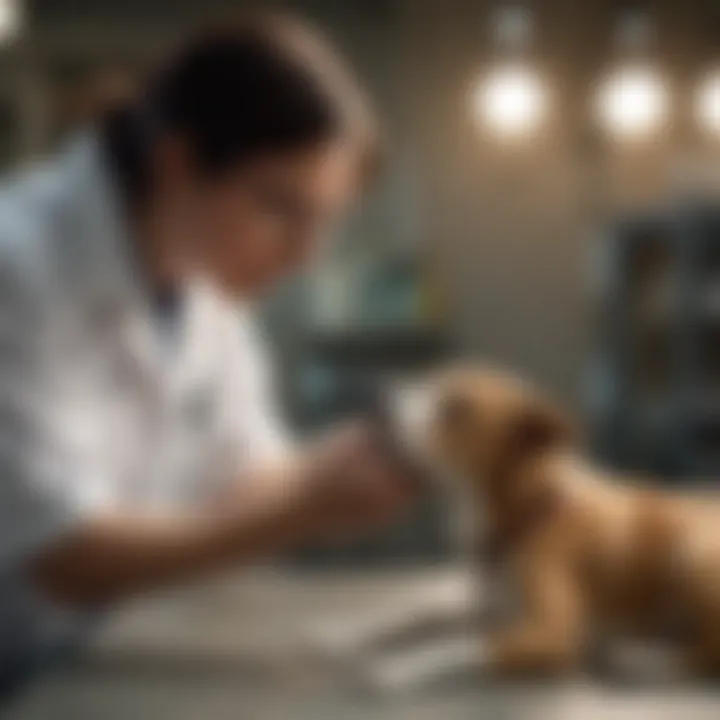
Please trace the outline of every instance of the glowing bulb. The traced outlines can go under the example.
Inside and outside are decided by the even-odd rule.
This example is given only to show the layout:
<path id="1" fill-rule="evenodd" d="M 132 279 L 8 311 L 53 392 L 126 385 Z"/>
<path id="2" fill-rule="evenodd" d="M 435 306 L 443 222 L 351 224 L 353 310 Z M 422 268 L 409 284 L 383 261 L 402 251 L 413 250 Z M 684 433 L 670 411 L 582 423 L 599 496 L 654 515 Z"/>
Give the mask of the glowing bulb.
<path id="1" fill-rule="evenodd" d="M 21 23 L 21 8 L 19 0 L 0 0 L 0 42 L 11 40 L 18 34 Z"/>
<path id="2" fill-rule="evenodd" d="M 711 133 L 716 135 L 720 135 L 720 72 L 716 72 L 707 76 L 699 85 L 696 100 L 696 113 L 698 121 L 702 128 Z"/>
<path id="3" fill-rule="evenodd" d="M 530 70 L 523 67 L 514 66 L 500 68 L 493 71 L 479 84 L 473 95 L 473 109 L 480 121 L 497 135 L 515 137 L 527 135 L 536 129 L 546 117 L 548 104 L 546 89 L 538 76 Z"/>
<path id="4" fill-rule="evenodd" d="M 627 138 L 637 138 L 650 135 L 659 131 L 667 120 L 669 100 L 667 87 L 659 75 L 648 67 L 627 67 L 619 70 L 611 75 L 601 84 L 598 99 L 598 113 L 601 123 L 614 135 Z"/>

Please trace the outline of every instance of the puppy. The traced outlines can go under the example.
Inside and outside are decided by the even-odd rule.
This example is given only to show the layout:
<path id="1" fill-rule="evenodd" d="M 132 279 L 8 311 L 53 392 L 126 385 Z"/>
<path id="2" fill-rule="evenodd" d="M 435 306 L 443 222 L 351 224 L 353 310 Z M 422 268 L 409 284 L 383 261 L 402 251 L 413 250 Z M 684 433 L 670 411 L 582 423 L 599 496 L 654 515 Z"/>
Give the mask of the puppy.
<path id="1" fill-rule="evenodd" d="M 558 408 L 515 377 L 482 367 L 448 371 L 413 395 L 406 392 L 396 404 L 396 418 L 407 451 L 457 476 L 475 516 L 483 518 L 477 551 L 486 564 L 489 556 L 509 572 L 520 601 L 515 616 L 480 642 L 478 653 L 486 670 L 501 675 L 557 675 L 583 669 L 597 641 L 606 638 L 671 638 L 678 648 L 678 669 L 691 675 L 720 675 L 720 500 L 644 487 L 633 479 L 608 475 L 582 458 L 573 427 Z"/>

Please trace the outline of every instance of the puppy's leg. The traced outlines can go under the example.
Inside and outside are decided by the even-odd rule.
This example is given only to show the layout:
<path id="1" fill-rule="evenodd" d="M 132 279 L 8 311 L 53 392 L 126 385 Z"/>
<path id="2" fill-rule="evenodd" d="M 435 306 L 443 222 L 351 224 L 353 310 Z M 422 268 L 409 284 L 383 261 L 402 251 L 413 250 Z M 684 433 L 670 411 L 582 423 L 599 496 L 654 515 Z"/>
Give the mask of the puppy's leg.
<path id="1" fill-rule="evenodd" d="M 334 622 L 325 621 L 308 635 L 307 644 L 315 653 L 334 661 L 353 660 L 412 645 L 433 636 L 462 631 L 471 625 L 472 599 L 470 583 L 465 577 L 454 577 L 434 587 L 425 588 L 414 597 L 410 597 L 400 604 L 389 608 L 383 606 L 370 608 L 366 614 L 349 616 L 345 614 Z"/>
<path id="2" fill-rule="evenodd" d="M 714 636 L 703 638 L 687 651 L 682 666 L 682 674 L 685 679 L 712 680 L 720 680 L 720 638 Z"/>
<path id="3" fill-rule="evenodd" d="M 720 679 L 720 575 L 717 569 L 720 565 L 720 548 L 713 546 L 710 552 L 697 558 L 697 563 L 688 563 L 684 568 L 686 572 L 679 585 L 682 605 L 690 622 L 689 635 L 690 640 L 688 649 L 684 655 L 683 672 L 687 677 L 701 679 Z"/>
<path id="4" fill-rule="evenodd" d="M 364 677 L 368 690 L 384 695 L 400 695 L 433 690 L 432 691 L 471 684 L 477 678 L 479 660 L 477 644 L 469 636 L 459 636 L 434 641 L 410 648 L 389 655 L 372 658 L 365 668 Z"/>
<path id="5" fill-rule="evenodd" d="M 503 675 L 555 675 L 567 673 L 577 668 L 584 648 L 585 612 L 579 586 L 566 564 L 559 558 L 542 561 L 536 558 L 528 558 L 520 569 L 520 587 L 522 595 L 523 609 L 520 619 L 507 628 L 490 635 L 483 643 L 481 651 L 484 661 L 485 670 L 493 674 Z"/>
<path id="6" fill-rule="evenodd" d="M 572 577 L 559 567 L 555 570 L 545 564 L 537 568 L 529 567 L 522 581 L 522 593 L 525 606 L 521 621 L 494 635 L 484 635 L 480 641 L 461 636 L 444 641 L 407 648 L 402 652 L 376 658 L 367 668 L 368 685 L 378 691 L 392 694 L 442 687 L 498 675 L 555 675 L 573 668 L 582 647 L 581 638 L 583 613 Z"/>

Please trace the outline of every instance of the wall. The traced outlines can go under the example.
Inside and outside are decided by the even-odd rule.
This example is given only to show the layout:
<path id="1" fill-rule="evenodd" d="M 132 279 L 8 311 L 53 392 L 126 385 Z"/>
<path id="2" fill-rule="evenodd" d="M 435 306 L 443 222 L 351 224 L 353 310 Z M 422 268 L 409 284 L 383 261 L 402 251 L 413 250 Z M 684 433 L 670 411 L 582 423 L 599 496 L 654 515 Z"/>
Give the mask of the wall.
<path id="1" fill-rule="evenodd" d="M 400 38 L 404 45 L 410 123 L 407 128 L 422 159 L 423 194 L 420 203 L 424 227 L 444 271 L 450 306 L 449 318 L 460 348 L 521 368 L 568 399 L 577 401 L 593 332 L 589 288 L 591 238 L 611 210 L 658 201 L 679 191 L 677 167 L 690 156 L 703 158 L 701 165 L 717 166 L 718 147 L 703 145 L 688 127 L 686 115 L 691 79 L 717 57 L 720 43 L 718 7 L 706 2 L 652 2 L 658 38 L 652 49 L 663 72 L 674 82 L 680 118 L 663 138 L 644 146 L 615 148 L 599 135 L 589 116 L 590 95 L 599 72 L 612 61 L 611 30 L 617 3 L 550 0 L 534 3 L 538 29 L 533 61 L 550 80 L 556 100 L 548 132 L 530 147 L 506 147 L 485 136 L 470 122 L 466 93 L 470 83 L 492 59 L 487 21 L 494 4 L 488 2 L 405 0 Z"/>
<path id="2" fill-rule="evenodd" d="M 681 121 L 664 140 L 643 148 L 618 152 L 595 133 L 587 111 L 592 84 L 599 70 L 611 60 L 610 36 L 616 3 L 598 1 L 546 0 L 535 2 L 538 30 L 533 59 L 551 80 L 555 94 L 554 113 L 547 133 L 529 147 L 505 147 L 480 133 L 470 120 L 467 104 L 467 87 L 492 60 L 488 19 L 494 4 L 481 0 L 297 0 L 291 4 L 329 27 L 367 80 L 386 120 L 390 170 L 353 233 L 372 242 L 401 244 L 423 254 L 443 284 L 447 305 L 446 319 L 459 351 L 512 364 L 569 399 L 577 402 L 592 326 L 587 288 L 589 239 L 610 208 L 649 201 L 670 193 L 676 180 L 670 170 L 690 152 L 717 161 L 717 148 L 704 148 Z M 241 8 L 249 3 L 213 2 L 85 2 L 29 3 L 33 32 L 16 59 L 28 90 L 22 95 L 23 147 L 30 148 L 46 121 L 43 85 L 60 58 L 109 54 L 149 57 L 176 30 L 223 7 Z M 659 0 L 651 4 L 659 21 L 659 40 L 654 49 L 680 90 L 679 105 L 691 77 L 718 51 L 718 8 L 709 0 Z M 271 5 L 257 0 L 251 5 Z"/>

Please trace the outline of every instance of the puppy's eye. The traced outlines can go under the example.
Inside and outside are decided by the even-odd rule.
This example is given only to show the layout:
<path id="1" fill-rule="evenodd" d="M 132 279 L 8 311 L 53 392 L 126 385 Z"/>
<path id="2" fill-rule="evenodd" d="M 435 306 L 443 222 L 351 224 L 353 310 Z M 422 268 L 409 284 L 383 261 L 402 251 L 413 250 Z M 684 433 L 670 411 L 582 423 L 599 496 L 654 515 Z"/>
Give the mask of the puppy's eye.
<path id="1" fill-rule="evenodd" d="M 442 423 L 448 427 L 457 427 L 465 425 L 471 419 L 473 412 L 473 407 L 471 402 L 465 397 L 459 394 L 452 393 L 446 396 L 441 399 L 439 407 L 439 416 Z"/>

